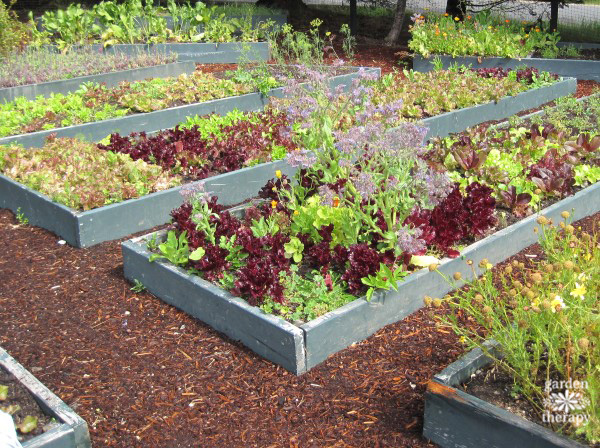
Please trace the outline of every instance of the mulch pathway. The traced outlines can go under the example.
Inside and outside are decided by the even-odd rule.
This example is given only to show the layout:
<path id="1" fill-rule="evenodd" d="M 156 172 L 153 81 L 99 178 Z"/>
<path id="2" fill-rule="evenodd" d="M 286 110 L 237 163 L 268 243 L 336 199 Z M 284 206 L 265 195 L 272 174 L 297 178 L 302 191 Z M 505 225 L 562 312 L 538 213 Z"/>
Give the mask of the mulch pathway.
<path id="1" fill-rule="evenodd" d="M 133 293 L 122 275 L 122 261 L 119 242 L 109 242 L 84 250 L 58 244 L 58 237 L 42 229 L 18 224 L 11 212 L 0 210 L 1 281 L 0 286 L 0 344 L 88 421 L 94 446 L 160 447 L 225 446 L 290 447 L 320 446 L 355 447 L 393 446 L 398 447 L 432 447 L 421 437 L 424 393 L 426 381 L 461 354 L 461 347 L 455 336 L 443 328 L 438 328 L 429 310 L 422 310 L 339 353 L 301 377 L 294 376 L 147 293 Z M 599 214 L 578 224 L 589 229 L 600 220 Z"/>

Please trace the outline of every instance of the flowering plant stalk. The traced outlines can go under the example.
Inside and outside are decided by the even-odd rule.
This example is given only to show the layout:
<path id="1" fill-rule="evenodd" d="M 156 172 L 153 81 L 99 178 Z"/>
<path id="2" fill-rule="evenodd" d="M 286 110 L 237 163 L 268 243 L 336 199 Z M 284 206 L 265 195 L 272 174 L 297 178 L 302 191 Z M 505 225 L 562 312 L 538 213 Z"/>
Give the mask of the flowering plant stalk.
<path id="1" fill-rule="evenodd" d="M 458 334 L 468 349 L 478 347 L 491 356 L 514 380 L 513 392 L 526 398 L 541 415 L 549 398 L 549 391 L 545 386 L 550 380 L 578 382 L 589 387 L 574 392 L 580 395 L 581 408 L 570 410 L 575 414 L 586 414 L 585 418 L 573 419 L 574 424 L 563 429 L 581 434 L 591 441 L 598 440 L 600 433 L 600 407 L 599 403 L 600 367 L 600 317 L 597 311 L 600 303 L 597 292 L 600 288 L 600 266 L 597 261 L 600 254 L 599 238 L 595 228 L 593 235 L 578 231 L 569 222 L 569 212 L 562 212 L 563 220 L 556 226 L 542 215 L 538 218 L 540 241 L 543 251 L 543 259 L 527 265 L 516 261 L 493 273 L 490 264 L 484 259 L 480 265 L 484 272 L 480 279 L 467 283 L 468 288 L 459 289 L 442 300 L 426 298 L 426 304 L 450 309 L 452 313 L 438 316 L 440 320 Z M 491 338 L 501 346 L 501 356 L 491 354 L 485 341 Z M 457 272 L 451 282 L 459 287 L 461 275 Z M 476 323 L 467 327 L 461 324 L 465 318 Z"/>

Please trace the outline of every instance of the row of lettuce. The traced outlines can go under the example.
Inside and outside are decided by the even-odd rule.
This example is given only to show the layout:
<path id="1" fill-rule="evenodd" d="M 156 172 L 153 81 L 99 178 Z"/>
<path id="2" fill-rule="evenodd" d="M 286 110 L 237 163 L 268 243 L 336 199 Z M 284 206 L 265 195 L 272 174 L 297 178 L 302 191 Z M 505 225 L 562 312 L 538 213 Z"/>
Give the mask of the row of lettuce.
<path id="1" fill-rule="evenodd" d="M 167 240 L 151 243 L 158 254 L 268 310 L 292 320 L 309 320 L 362 294 L 391 288 L 415 266 L 428 265 L 444 255 L 457 256 L 461 246 L 537 209 L 548 200 L 560 198 L 600 179 L 599 95 L 580 102 L 568 98 L 544 117 L 501 129 L 481 127 L 422 146 L 426 130 L 413 122 L 426 114 L 425 99 L 437 98 L 431 92 L 438 83 L 448 94 L 442 98 L 459 104 L 479 94 L 465 95 L 444 82 L 454 74 L 446 72 L 386 76 L 378 81 L 362 73 L 347 94 L 329 89 L 327 74 L 308 70 L 303 75 L 309 84 L 287 79 L 284 99 L 273 99 L 266 111 L 191 118 L 179 127 L 154 134 L 112 135 L 99 145 L 70 139 L 52 139 L 40 150 L 9 146 L 0 148 L 0 172 L 71 207 L 85 210 L 260 163 L 280 159 L 299 169 L 293 180 L 278 172 L 257 194 L 261 199 L 249 206 L 242 217 L 232 215 L 196 183 L 183 189 L 187 202 L 172 213 L 175 227 Z M 517 93 L 529 82 L 524 71 L 498 79 L 487 77 L 489 72 L 464 71 L 465 82 L 481 87 L 481 95 L 506 95 L 506 91 L 494 91 L 499 85 Z M 422 94 L 414 91 L 421 82 L 426 86 Z M 320 294 L 310 293 L 317 284 Z"/>
<path id="2" fill-rule="evenodd" d="M 75 92 L 67 94 L 52 94 L 48 99 L 41 96 L 32 101 L 22 97 L 0 105 L 0 137 L 16 135 L 115 118 L 133 114 L 163 110 L 171 107 L 196 103 L 259 91 L 266 92 L 284 82 L 288 74 L 275 67 L 265 65 L 251 70 L 241 69 L 222 76 L 198 71 L 173 78 L 157 78 L 134 82 L 125 82 L 111 88 L 89 82 Z M 374 82 L 373 100 L 382 105 L 402 99 L 404 105 L 399 112 L 398 119 L 421 119 L 445 112 L 493 101 L 544 85 L 553 83 L 557 78 L 531 69 L 515 71 L 468 70 L 463 68 L 449 71 L 436 71 L 430 74 L 407 71 L 389 74 Z M 461 79 L 460 84 L 454 78 L 459 75 Z M 297 72 L 292 74 L 302 80 Z"/>
<path id="3" fill-rule="evenodd" d="M 192 117 L 177 127 L 150 135 L 135 133 L 128 136 L 110 135 L 100 145 L 72 139 L 51 139 L 40 149 L 23 148 L 17 145 L 0 147 L 0 168 L 4 174 L 47 195 L 55 201 L 76 209 L 86 210 L 140 196 L 176 185 L 257 164 L 282 159 L 299 148 L 298 136 L 306 132 L 299 123 L 289 123 L 288 109 L 296 107 L 291 100 L 275 100 L 266 111 L 247 113 L 233 111 L 221 117 L 215 114 L 203 117 Z M 217 78 L 211 74 L 196 72 L 191 75 L 123 84 L 114 88 L 93 85 L 69 95 L 59 95 L 28 101 L 23 98 L 0 106 L 0 135 L 53 128 L 53 126 L 74 124 L 94 118 L 107 118 L 137 111 L 144 111 L 251 91 L 250 85 L 235 80 L 235 73 L 228 79 Z M 451 71 L 436 71 L 425 74 L 409 72 L 389 74 L 377 80 L 362 80 L 355 90 L 369 89 L 371 101 L 387 113 L 393 109 L 385 124 L 387 128 L 452 110 L 499 99 L 541 85 L 535 71 L 501 71 L 491 76 L 488 70 L 473 71 L 465 70 L 462 83 L 453 82 L 456 73 Z M 305 69 L 304 73 L 297 72 L 288 82 L 294 88 L 300 80 L 315 79 L 325 82 L 326 74 Z M 335 126 L 349 126 L 363 106 L 349 104 Z M 351 98 L 338 92 L 328 92 L 327 103 L 346 104 Z M 103 178 L 114 178 L 109 186 L 104 185 Z M 307 97 L 294 100 L 299 104 L 309 101 Z"/>

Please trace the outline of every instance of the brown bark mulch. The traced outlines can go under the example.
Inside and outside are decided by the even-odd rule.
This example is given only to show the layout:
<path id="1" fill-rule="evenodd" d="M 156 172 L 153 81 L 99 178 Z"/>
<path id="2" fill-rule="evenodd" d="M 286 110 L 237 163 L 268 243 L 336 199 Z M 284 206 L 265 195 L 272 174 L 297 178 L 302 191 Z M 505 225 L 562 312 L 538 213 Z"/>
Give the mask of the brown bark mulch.
<path id="1" fill-rule="evenodd" d="M 459 356 L 461 349 L 454 335 L 436 325 L 428 311 L 418 312 L 401 322 L 387 327 L 367 340 L 337 354 L 304 376 L 297 378 L 146 293 L 135 294 L 122 276 L 122 261 L 118 242 L 107 243 L 85 250 L 58 244 L 56 236 L 42 229 L 19 225 L 12 214 L 4 209 L 0 213 L 0 246 L 2 250 L 0 294 L 0 344 L 70 405 L 88 422 L 95 446 L 149 446 L 164 447 L 209 446 L 379 446 L 419 447 L 429 446 L 421 437 L 424 385 L 431 376 Z M 578 224 L 588 226 L 598 222 L 599 214 Z"/>
<path id="2" fill-rule="evenodd" d="M 58 237 L 42 229 L 19 225 L 11 213 L 3 209 L 0 213 L 0 276 L 0 344 L 88 421 L 94 446 L 161 447 L 221 446 L 299 447 L 310 446 L 367 447 L 379 446 L 412 447 L 432 446 L 421 438 L 424 388 L 428 378 L 458 357 L 462 350 L 455 337 L 443 328 L 437 328 L 429 310 L 418 312 L 400 322 L 386 327 L 367 340 L 336 354 L 307 374 L 297 377 L 259 357 L 245 348 L 146 293 L 134 293 L 123 277 L 119 242 L 109 242 L 84 250 L 58 244 Z M 598 224 L 600 213 L 584 222 Z"/>

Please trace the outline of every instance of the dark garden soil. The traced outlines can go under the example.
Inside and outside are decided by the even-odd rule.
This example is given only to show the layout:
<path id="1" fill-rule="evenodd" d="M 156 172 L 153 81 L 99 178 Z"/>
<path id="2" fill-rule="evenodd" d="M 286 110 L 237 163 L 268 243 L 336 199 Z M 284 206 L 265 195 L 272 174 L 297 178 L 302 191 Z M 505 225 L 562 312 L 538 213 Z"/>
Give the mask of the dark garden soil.
<path id="1" fill-rule="evenodd" d="M 42 410 L 27 388 L 20 383 L 13 375 L 0 366 L 0 385 L 8 386 L 8 392 L 7 399 L 0 402 L 0 408 L 18 407 L 18 410 L 10 413 L 15 424 L 19 424 L 28 416 L 37 417 L 38 421 L 37 426 L 33 431 L 23 434 L 17 430 L 17 435 L 20 442 L 26 441 L 50 429 L 53 424 L 50 417 Z"/>

